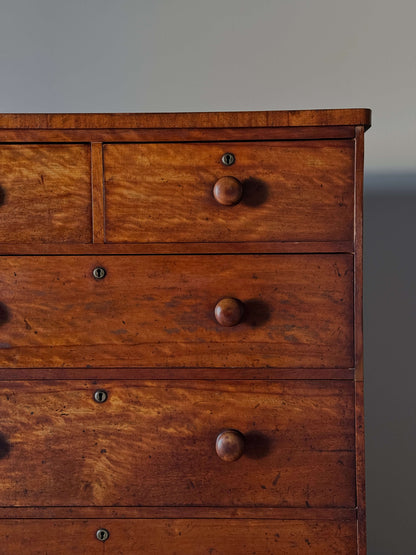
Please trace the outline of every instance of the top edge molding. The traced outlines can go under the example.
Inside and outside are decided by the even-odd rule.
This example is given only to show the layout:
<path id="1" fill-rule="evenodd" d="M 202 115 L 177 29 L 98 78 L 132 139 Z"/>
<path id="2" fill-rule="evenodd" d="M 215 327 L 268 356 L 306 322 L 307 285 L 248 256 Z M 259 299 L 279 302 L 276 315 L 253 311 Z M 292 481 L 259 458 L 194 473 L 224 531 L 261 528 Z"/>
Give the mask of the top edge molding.
<path id="1" fill-rule="evenodd" d="M 221 128 L 244 128 L 297 127 L 364 126 L 367 130 L 371 125 L 371 110 L 360 108 L 348 109 L 276 111 L 212 112 L 140 113 L 40 113 L 19 114 L 15 113 L 0 114 L 0 129 L 126 129 Z"/>

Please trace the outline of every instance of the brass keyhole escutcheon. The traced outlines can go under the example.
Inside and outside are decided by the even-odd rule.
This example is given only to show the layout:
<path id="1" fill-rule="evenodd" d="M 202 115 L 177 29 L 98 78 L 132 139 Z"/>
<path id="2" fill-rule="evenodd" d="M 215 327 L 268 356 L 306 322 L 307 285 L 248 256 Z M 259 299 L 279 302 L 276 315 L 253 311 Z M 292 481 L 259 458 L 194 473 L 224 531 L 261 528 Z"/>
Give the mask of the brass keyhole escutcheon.
<path id="1" fill-rule="evenodd" d="M 102 267 L 95 267 L 93 271 L 93 277 L 98 280 L 102 279 L 104 278 L 106 274 L 106 270 Z"/>
<path id="2" fill-rule="evenodd" d="M 94 400 L 98 403 L 103 403 L 107 400 L 108 396 L 107 392 L 104 390 L 98 390 L 94 392 Z"/>
<path id="3" fill-rule="evenodd" d="M 100 540 L 100 542 L 104 542 L 108 539 L 110 535 L 109 531 L 104 528 L 100 528 L 96 533 L 97 540 Z"/>
<path id="4" fill-rule="evenodd" d="M 231 166 L 235 161 L 235 157 L 233 153 L 228 152 L 224 154 L 223 155 L 221 159 L 222 163 L 226 166 Z"/>
<path id="5" fill-rule="evenodd" d="M 109 534 L 108 530 L 104 529 L 98 529 L 96 533 L 96 537 L 99 541 L 103 542 L 107 540 L 108 539 L 110 534 Z"/>

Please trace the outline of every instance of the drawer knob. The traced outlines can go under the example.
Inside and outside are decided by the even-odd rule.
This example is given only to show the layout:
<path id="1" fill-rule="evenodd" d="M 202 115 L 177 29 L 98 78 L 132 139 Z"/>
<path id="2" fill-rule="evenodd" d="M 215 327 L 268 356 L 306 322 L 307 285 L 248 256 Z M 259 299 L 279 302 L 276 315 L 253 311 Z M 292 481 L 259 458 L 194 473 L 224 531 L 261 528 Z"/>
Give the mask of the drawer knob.
<path id="1" fill-rule="evenodd" d="M 216 321 L 222 326 L 229 327 L 234 326 L 240 323 L 243 317 L 244 313 L 244 307 L 243 303 L 239 300 L 235 298 L 229 297 L 225 297 L 220 300 L 216 304 L 214 313 Z"/>
<path id="2" fill-rule="evenodd" d="M 215 184 L 213 190 L 213 195 L 217 202 L 222 205 L 226 206 L 230 206 L 238 204 L 241 201 L 243 193 L 243 188 L 241 182 L 237 179 L 231 176 L 224 176 L 219 178 Z"/>
<path id="3" fill-rule="evenodd" d="M 219 458 L 226 462 L 232 462 L 237 460 L 243 455 L 245 440 L 243 434 L 237 430 L 232 429 L 228 429 L 219 434 L 216 440 L 216 451 Z"/>

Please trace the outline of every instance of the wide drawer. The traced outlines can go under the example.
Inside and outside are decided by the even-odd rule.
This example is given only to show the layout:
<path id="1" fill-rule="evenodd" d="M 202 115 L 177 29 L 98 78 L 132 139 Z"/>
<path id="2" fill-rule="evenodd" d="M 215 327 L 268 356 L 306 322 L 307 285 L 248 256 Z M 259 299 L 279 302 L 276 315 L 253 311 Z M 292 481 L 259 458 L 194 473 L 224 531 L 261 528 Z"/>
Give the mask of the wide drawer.
<path id="1" fill-rule="evenodd" d="M 107 553 L 127 555 L 134 554 L 157 555 L 245 555 L 249 554 L 264 555 L 273 555 L 277 553 L 299 555 L 350 555 L 356 552 L 356 523 L 352 520 L 311 520 L 229 519 L 225 521 L 218 519 L 87 519 L 57 519 L 53 520 L 31 519 L 21 520 L 0 521 L 0 531 L 3 553 L 10 555 L 20 555 L 25 552 L 34 555 L 56 554 L 63 555 L 97 555 Z M 104 544 L 96 538 L 97 531 L 104 528 L 110 535 Z"/>
<path id="2" fill-rule="evenodd" d="M 353 366 L 353 255 L 332 254 L 328 255 L 271 255 L 107 256 L 98 257 L 78 256 L 0 257 L 0 279 L 1 367 L 74 367 L 97 366 L 124 367 L 230 367 L 349 368 Z M 215 308 L 223 298 L 237 300 L 244 313 L 240 323 L 231 327 L 220 325 L 216 319 Z M 106 272 L 104 279 L 94 279 L 94 267 L 102 267 Z"/>
<path id="3" fill-rule="evenodd" d="M 90 150 L 88 145 L 76 144 L 71 145 L 49 144 L 4 145 L 0 146 L 0 243 L 58 243 L 62 242 L 87 243 L 91 242 L 91 217 Z"/>
<path id="4" fill-rule="evenodd" d="M 290 141 L 231 143 L 104 144 L 105 213 L 106 241 L 111 243 L 124 242 L 146 242 L 297 241 L 351 241 L 353 237 L 354 173 L 354 143 L 350 140 L 328 141 Z M 213 197 L 213 189 L 218 180 L 228 175 L 238 180 L 242 187 L 242 200 L 233 206 L 222 205 Z M 226 152 L 235 155 L 235 163 L 226 167 L 221 160 Z M 223 193 L 229 201 L 228 185 L 223 185 Z"/>
<path id="5" fill-rule="evenodd" d="M 192 380 L 120 381 L 46 381 L 40 382 L 2 382 L 0 407 L 1 459 L 0 506 L 18 507 L 31 506 L 172 506 L 259 507 L 355 507 L 354 402 L 354 384 L 350 381 L 329 380 L 233 381 Z M 216 452 L 217 437 L 225 430 L 234 430 L 243 436 L 242 456 L 237 460 L 226 462 Z M 94 401 L 95 392 L 107 393 L 107 401 L 100 403 Z"/>

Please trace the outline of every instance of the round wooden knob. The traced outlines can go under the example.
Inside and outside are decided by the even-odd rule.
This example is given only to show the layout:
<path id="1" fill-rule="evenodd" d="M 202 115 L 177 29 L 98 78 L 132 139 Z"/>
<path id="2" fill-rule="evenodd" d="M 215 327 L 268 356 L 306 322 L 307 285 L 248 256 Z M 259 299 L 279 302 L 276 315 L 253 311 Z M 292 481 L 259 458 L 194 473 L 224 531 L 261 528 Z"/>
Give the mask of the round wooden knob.
<path id="1" fill-rule="evenodd" d="M 243 434 L 237 430 L 229 429 L 219 434 L 216 440 L 216 451 L 219 458 L 226 462 L 232 462 L 237 460 L 243 455 L 245 440 Z"/>
<path id="2" fill-rule="evenodd" d="M 242 185 L 239 180 L 231 176 L 225 176 L 218 179 L 214 186 L 213 191 L 214 197 L 219 204 L 226 206 L 231 206 L 239 203 L 242 197 L 243 193 L 243 189 Z"/>
<path id="3" fill-rule="evenodd" d="M 236 325 L 240 323 L 243 317 L 244 311 L 244 307 L 243 303 L 239 300 L 235 298 L 229 297 L 225 297 L 217 302 L 214 313 L 217 321 L 221 326 L 231 327 Z"/>

